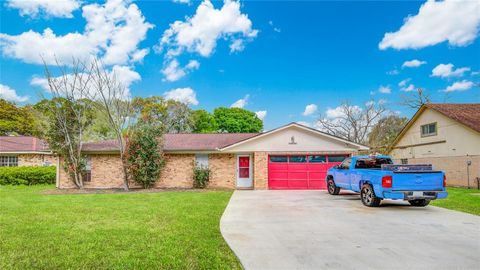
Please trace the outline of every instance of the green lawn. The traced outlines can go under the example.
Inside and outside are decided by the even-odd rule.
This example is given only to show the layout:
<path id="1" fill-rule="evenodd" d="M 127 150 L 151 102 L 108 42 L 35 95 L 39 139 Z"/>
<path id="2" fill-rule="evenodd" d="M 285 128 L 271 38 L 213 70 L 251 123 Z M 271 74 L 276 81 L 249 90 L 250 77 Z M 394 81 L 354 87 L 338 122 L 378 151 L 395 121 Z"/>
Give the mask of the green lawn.
<path id="1" fill-rule="evenodd" d="M 434 200 L 431 204 L 435 206 L 446 208 L 459 211 L 470 213 L 476 215 L 480 215 L 480 190 L 476 189 L 454 188 L 447 188 L 448 193 L 448 197 L 446 199 Z"/>
<path id="2" fill-rule="evenodd" d="M 175 192 L 49 195 L 42 194 L 43 191 L 55 188 L 51 186 L 0 186 L 0 269 L 169 269 L 237 269 L 242 267 L 221 236 L 219 229 L 219 221 L 232 192 L 211 191 L 201 192 Z"/>

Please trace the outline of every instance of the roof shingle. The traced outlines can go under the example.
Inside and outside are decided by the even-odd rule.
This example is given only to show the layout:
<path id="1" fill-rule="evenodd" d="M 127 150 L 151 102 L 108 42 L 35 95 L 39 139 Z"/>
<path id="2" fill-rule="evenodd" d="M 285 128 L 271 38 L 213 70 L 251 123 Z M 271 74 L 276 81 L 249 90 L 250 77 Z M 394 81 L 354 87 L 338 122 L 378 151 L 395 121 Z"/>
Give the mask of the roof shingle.
<path id="1" fill-rule="evenodd" d="M 236 143 L 255 136 L 259 133 L 227 133 L 205 134 L 193 134 L 181 133 L 179 134 L 165 134 L 164 139 L 164 151 L 210 151 L 219 149 L 234 143 Z M 91 152 L 114 151 L 118 150 L 117 144 L 117 140 L 105 140 L 103 141 L 84 143 L 82 147 L 83 151 Z"/>
<path id="2" fill-rule="evenodd" d="M 480 132 L 480 103 L 473 103 L 469 104 L 426 104 L 425 106 L 429 108 L 437 111 L 443 114 L 448 117 L 453 119 L 469 127 L 478 132 Z"/>
<path id="3" fill-rule="evenodd" d="M 47 142 L 38 138 L 30 136 L 0 136 L 0 152 L 50 152 Z"/>

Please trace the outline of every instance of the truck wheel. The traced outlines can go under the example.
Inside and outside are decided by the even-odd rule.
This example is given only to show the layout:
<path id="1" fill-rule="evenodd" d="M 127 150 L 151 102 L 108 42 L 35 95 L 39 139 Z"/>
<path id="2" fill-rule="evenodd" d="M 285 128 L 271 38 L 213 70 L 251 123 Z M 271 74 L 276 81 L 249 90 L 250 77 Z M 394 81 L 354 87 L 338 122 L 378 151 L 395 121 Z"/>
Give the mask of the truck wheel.
<path id="1" fill-rule="evenodd" d="M 360 194 L 362 203 L 366 206 L 371 207 L 377 207 L 380 205 L 381 199 L 375 196 L 375 194 L 373 188 L 370 184 L 364 184 L 362 187 Z"/>
<path id="2" fill-rule="evenodd" d="M 427 206 L 430 202 L 430 200 L 422 199 L 418 199 L 414 200 L 410 200 L 408 201 L 412 206 L 419 207 L 423 207 Z"/>
<path id="3" fill-rule="evenodd" d="M 331 195 L 338 195 L 340 191 L 340 188 L 336 186 L 333 180 L 334 179 L 328 179 L 327 184 L 328 193 Z"/>

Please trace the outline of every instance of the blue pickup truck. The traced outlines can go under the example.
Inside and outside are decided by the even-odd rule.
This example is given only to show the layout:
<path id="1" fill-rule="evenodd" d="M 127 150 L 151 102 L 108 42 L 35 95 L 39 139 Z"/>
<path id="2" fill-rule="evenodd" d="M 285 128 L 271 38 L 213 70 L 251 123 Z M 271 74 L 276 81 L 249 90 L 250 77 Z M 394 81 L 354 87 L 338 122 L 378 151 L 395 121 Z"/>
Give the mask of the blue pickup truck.
<path id="1" fill-rule="evenodd" d="M 394 165 L 390 156 L 354 156 L 344 160 L 342 163 L 328 170 L 326 179 L 328 192 L 332 195 L 338 195 L 341 189 L 351 190 L 356 192 L 360 192 L 361 201 L 365 206 L 374 207 L 379 206 L 382 199 L 407 200 L 413 206 L 427 206 L 431 200 L 446 198 L 448 193 L 445 191 L 446 179 L 444 172 L 440 171 L 434 171 L 431 165 Z"/>

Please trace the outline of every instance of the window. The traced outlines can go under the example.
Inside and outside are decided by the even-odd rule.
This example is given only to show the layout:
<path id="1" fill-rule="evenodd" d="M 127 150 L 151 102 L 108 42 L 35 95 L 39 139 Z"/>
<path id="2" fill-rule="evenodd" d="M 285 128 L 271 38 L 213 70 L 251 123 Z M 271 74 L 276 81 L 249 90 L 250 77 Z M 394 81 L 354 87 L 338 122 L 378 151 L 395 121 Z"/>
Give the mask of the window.
<path id="1" fill-rule="evenodd" d="M 351 164 L 351 158 L 347 158 L 349 159 L 346 159 L 340 164 L 339 169 L 349 169 Z"/>
<path id="2" fill-rule="evenodd" d="M 0 156 L 0 167 L 14 167 L 18 166 L 18 157 L 16 156 Z"/>
<path id="3" fill-rule="evenodd" d="M 401 160 L 401 164 L 403 165 L 407 165 L 408 163 L 408 159 L 406 158 L 402 159 Z"/>
<path id="4" fill-rule="evenodd" d="M 328 161 L 331 162 L 340 162 L 344 161 L 347 157 L 345 156 L 328 156 Z"/>
<path id="5" fill-rule="evenodd" d="M 290 156 L 289 158 L 289 162 L 294 163 L 306 163 L 307 161 L 306 156 Z"/>
<path id="6" fill-rule="evenodd" d="M 308 158 L 308 162 L 311 163 L 326 163 L 326 156 L 309 156 Z"/>
<path id="7" fill-rule="evenodd" d="M 384 158 L 378 157 L 380 158 L 362 158 L 357 160 L 355 166 L 355 168 L 362 169 L 380 169 L 383 163 L 384 164 L 393 164 L 392 160 L 389 158 Z"/>
<path id="8" fill-rule="evenodd" d="M 273 163 L 282 162 L 286 162 L 288 161 L 288 157 L 286 156 L 270 156 L 270 162 L 275 162 Z"/>
<path id="9" fill-rule="evenodd" d="M 89 156 L 88 155 L 85 159 L 85 172 L 83 176 L 83 181 L 86 182 L 91 182 L 91 172 L 92 166 L 91 157 Z"/>
<path id="10" fill-rule="evenodd" d="M 422 125 L 421 128 L 421 137 L 433 136 L 437 135 L 437 123 L 429 123 L 431 124 Z"/>
<path id="11" fill-rule="evenodd" d="M 208 162 L 208 154 L 196 154 L 195 157 L 195 163 L 197 167 L 208 168 L 209 163 Z"/>

